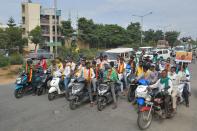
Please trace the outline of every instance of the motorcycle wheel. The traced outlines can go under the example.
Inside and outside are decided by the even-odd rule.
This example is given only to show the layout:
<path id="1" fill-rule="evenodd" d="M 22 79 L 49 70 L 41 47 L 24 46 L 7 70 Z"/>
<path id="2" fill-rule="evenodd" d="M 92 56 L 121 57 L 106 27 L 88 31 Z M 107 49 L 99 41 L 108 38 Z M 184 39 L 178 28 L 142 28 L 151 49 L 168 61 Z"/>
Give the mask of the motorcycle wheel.
<path id="1" fill-rule="evenodd" d="M 51 101 L 55 99 L 55 93 L 48 93 L 48 100 Z"/>
<path id="2" fill-rule="evenodd" d="M 104 107 L 105 99 L 106 98 L 101 97 L 99 98 L 98 99 L 97 107 L 98 111 L 102 111 L 103 110 L 105 106 Z"/>
<path id="3" fill-rule="evenodd" d="M 37 95 L 39 96 L 43 94 L 43 87 L 39 87 L 41 88 L 37 88 Z"/>
<path id="4" fill-rule="evenodd" d="M 137 122 L 138 126 L 141 130 L 145 130 L 145 129 L 149 128 L 150 124 L 151 126 L 152 119 L 153 117 L 151 112 L 149 118 L 147 118 L 149 113 L 149 111 L 145 111 L 143 112 L 139 112 Z"/>
<path id="5" fill-rule="evenodd" d="M 21 88 L 22 89 L 15 90 L 14 95 L 16 96 L 14 97 L 18 99 L 23 97 L 23 89 Z"/>
<path id="6" fill-rule="evenodd" d="M 68 102 L 69 100 L 70 95 L 69 91 L 66 91 L 65 94 L 65 98 Z"/>
<path id="7" fill-rule="evenodd" d="M 128 95 L 127 95 L 129 103 L 130 102 L 132 102 L 135 98 L 135 92 L 132 92 L 132 88 L 130 87 L 128 91 Z"/>
<path id="8" fill-rule="evenodd" d="M 77 106 L 75 103 L 75 100 L 71 100 L 70 102 L 69 100 L 69 106 L 71 110 L 75 110 Z"/>

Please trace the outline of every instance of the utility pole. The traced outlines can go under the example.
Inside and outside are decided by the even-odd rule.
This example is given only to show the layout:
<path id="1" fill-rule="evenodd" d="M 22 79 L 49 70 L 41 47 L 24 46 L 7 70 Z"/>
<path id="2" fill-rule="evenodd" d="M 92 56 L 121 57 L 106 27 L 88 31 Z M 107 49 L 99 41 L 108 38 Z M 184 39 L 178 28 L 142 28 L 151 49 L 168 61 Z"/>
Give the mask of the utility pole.
<path id="1" fill-rule="evenodd" d="M 57 58 L 57 0 L 54 0 L 54 7 L 55 21 L 55 55 Z"/>
<path id="2" fill-rule="evenodd" d="M 163 39 L 166 40 L 166 29 L 172 26 L 170 25 L 166 25 L 168 26 L 160 26 L 162 29 L 163 27 L 164 35 Z"/>
<path id="3" fill-rule="evenodd" d="M 143 43 L 143 25 L 144 17 L 152 14 L 154 12 L 149 12 L 149 13 L 142 15 L 131 15 L 133 16 L 141 18 L 141 41 L 140 39 L 141 43 L 140 41 L 141 46 Z"/>

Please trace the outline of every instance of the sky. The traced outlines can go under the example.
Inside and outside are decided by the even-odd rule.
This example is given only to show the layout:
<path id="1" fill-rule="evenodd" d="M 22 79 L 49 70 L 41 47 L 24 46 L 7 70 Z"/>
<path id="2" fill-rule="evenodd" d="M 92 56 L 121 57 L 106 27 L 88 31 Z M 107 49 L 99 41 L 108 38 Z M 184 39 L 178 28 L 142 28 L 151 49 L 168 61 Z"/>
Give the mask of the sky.
<path id="1" fill-rule="evenodd" d="M 77 18 L 77 13 L 79 17 L 85 17 L 91 19 L 93 19 L 95 23 L 112 24 L 117 24 L 121 26 L 126 27 L 131 22 L 140 22 L 141 19 L 132 15 L 143 15 L 148 13 L 153 12 L 152 14 L 145 17 L 144 18 L 143 26 L 143 30 L 147 30 L 151 28 L 154 29 L 161 29 L 166 31 L 170 31 L 175 30 L 181 32 L 181 36 L 190 36 L 196 39 L 197 37 L 197 10 L 196 6 L 197 4 L 197 0 L 58 0 L 58 9 L 62 9 L 62 15 L 61 19 L 64 20 L 68 19 L 69 13 L 70 12 L 73 23 L 73 27 Z M 13 16 L 17 24 L 19 24 L 21 20 L 21 4 L 22 0 L 0 0 L 1 4 L 0 5 L 0 22 L 5 25 L 10 16 Z M 53 7 L 53 0 L 32 0 L 32 2 L 39 3 L 44 7 Z"/>

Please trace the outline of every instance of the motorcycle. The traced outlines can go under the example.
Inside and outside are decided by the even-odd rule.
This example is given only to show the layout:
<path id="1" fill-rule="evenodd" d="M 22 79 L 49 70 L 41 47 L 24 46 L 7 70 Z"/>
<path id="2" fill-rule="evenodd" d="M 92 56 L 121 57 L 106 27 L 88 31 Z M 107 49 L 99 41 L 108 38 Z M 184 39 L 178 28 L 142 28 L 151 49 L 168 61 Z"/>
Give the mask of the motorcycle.
<path id="1" fill-rule="evenodd" d="M 144 92 L 147 92 L 147 97 L 145 97 L 144 102 L 141 98 L 142 101 L 140 102 L 142 106 L 139 109 L 139 111 L 137 121 L 138 127 L 142 130 L 148 129 L 152 122 L 153 116 L 158 116 L 160 118 L 169 118 L 173 117 L 173 115 L 172 102 L 171 97 L 166 89 L 160 92 L 156 93 L 154 93 L 147 91 L 144 90 Z"/>
<path id="2" fill-rule="evenodd" d="M 18 99 L 23 97 L 23 94 L 27 92 L 32 92 L 32 88 L 33 90 L 32 85 L 31 87 L 28 83 L 28 77 L 26 73 L 24 72 L 20 74 L 20 75 L 16 80 L 15 85 L 16 83 L 14 94 L 16 99 L 17 98 Z"/>
<path id="3" fill-rule="evenodd" d="M 61 72 L 57 71 L 53 73 L 55 74 L 54 75 L 50 83 L 50 88 L 48 92 L 48 100 L 50 101 L 54 100 L 56 96 L 60 95 L 64 95 L 65 94 L 65 90 L 63 81 L 61 79 L 62 76 Z"/>
<path id="4" fill-rule="evenodd" d="M 86 88 L 85 79 L 83 78 L 77 78 L 72 85 L 72 91 L 70 96 L 69 97 L 69 106 L 71 110 L 75 110 L 77 107 L 78 106 L 83 103 L 88 102 L 90 101 L 89 96 L 88 89 Z"/>
<path id="5" fill-rule="evenodd" d="M 131 81 L 128 92 L 128 96 L 126 97 L 128 97 L 128 101 L 131 102 L 135 100 L 135 92 L 138 86 L 141 85 L 148 85 L 148 81 L 144 80 L 144 79 L 136 81 L 135 77 L 133 76 L 131 80 Z"/>
<path id="6" fill-rule="evenodd" d="M 35 73 L 34 71 L 35 75 L 32 79 L 32 84 L 28 83 L 28 75 L 23 71 L 16 80 L 15 84 L 16 83 L 14 94 L 17 99 L 22 98 L 24 94 L 29 93 L 33 93 L 33 86 L 36 87 L 39 82 L 40 82 L 42 78 L 41 73 L 42 75 L 42 70 L 40 69 L 36 69 Z"/>
<path id="7" fill-rule="evenodd" d="M 99 84 L 98 88 L 97 103 L 97 107 L 98 111 L 102 111 L 105 107 L 106 105 L 112 103 L 113 101 L 113 97 L 111 91 L 111 86 L 112 82 L 110 81 L 105 81 L 104 83 L 100 84 Z M 115 91 L 116 97 L 118 97 L 118 93 L 120 90 L 119 85 L 117 84 L 115 84 Z"/>
<path id="8" fill-rule="evenodd" d="M 150 95 L 148 94 L 148 90 L 147 90 L 149 82 L 148 81 L 144 79 L 140 79 L 138 82 L 138 85 L 135 92 L 135 101 L 137 105 L 138 109 L 138 113 L 142 105 L 143 107 L 144 103 L 145 100 L 150 101 Z"/>
<path id="9" fill-rule="evenodd" d="M 178 87 L 178 94 L 177 101 L 177 105 L 179 105 L 183 103 L 187 104 L 188 102 L 189 104 L 189 91 L 188 87 L 189 89 L 188 85 L 189 87 L 188 82 L 190 81 L 186 80 L 181 80 L 181 82 L 179 86 Z"/>
<path id="10" fill-rule="evenodd" d="M 52 79 L 51 72 L 50 70 L 47 70 L 45 74 L 43 75 L 42 79 L 39 83 L 37 87 L 37 95 L 40 96 L 41 95 L 45 92 L 46 93 L 48 91 L 50 87 L 50 83 Z"/>

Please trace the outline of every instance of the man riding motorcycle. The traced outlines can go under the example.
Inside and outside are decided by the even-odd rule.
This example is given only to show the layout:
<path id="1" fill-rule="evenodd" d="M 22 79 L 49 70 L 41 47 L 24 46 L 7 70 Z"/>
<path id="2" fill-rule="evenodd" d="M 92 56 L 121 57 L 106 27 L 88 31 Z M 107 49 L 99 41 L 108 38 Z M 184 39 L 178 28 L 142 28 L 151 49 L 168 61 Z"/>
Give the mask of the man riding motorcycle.
<path id="1" fill-rule="evenodd" d="M 163 90 L 166 90 L 171 97 L 172 97 L 171 94 L 172 96 L 173 85 L 171 80 L 168 76 L 167 74 L 167 70 L 163 70 L 161 74 L 161 78 L 154 84 L 149 86 L 148 90 L 149 89 L 153 89 L 157 88 L 159 93 L 160 92 Z M 166 109 L 171 98 L 167 97 L 165 100 L 165 110 L 168 110 Z"/>
<path id="2" fill-rule="evenodd" d="M 95 76 L 94 70 L 90 67 L 90 62 L 88 62 L 84 63 L 84 60 L 82 60 L 83 62 L 82 63 L 82 67 L 79 72 L 79 76 L 78 77 L 86 79 L 85 80 L 85 81 L 88 91 L 90 99 L 90 106 L 93 107 L 94 102 L 93 104 L 92 89 L 91 88 L 92 80 Z"/>
<path id="3" fill-rule="evenodd" d="M 173 85 L 172 93 L 171 97 L 172 96 L 173 109 L 175 113 L 176 110 L 177 102 L 177 95 L 178 85 L 179 83 L 178 78 L 176 72 L 176 67 L 172 66 L 170 72 L 168 72 L 168 76 L 171 80 Z"/>
<path id="4" fill-rule="evenodd" d="M 177 75 L 179 80 L 179 83 L 181 83 L 181 81 L 186 81 L 186 85 L 184 84 L 180 84 L 179 86 L 187 86 L 188 88 L 187 87 L 187 92 L 190 96 L 191 95 L 191 91 L 190 78 L 190 73 L 188 69 L 187 64 L 184 63 L 182 66 L 179 66 L 179 70 Z M 189 99 L 188 97 L 185 101 L 186 103 L 186 107 L 189 107 Z M 180 95 L 179 93 L 180 97 L 181 99 L 182 97 L 181 93 Z"/>
<path id="5" fill-rule="evenodd" d="M 115 91 L 115 84 L 119 79 L 118 80 L 118 75 L 115 68 L 114 67 L 114 62 L 110 62 L 110 66 L 111 66 L 110 68 L 108 64 L 105 65 L 106 71 L 104 73 L 104 81 L 107 80 L 111 80 L 112 81 L 111 86 L 111 90 L 114 102 L 114 104 L 112 108 L 112 109 L 116 109 L 117 107 L 117 103 Z"/>

